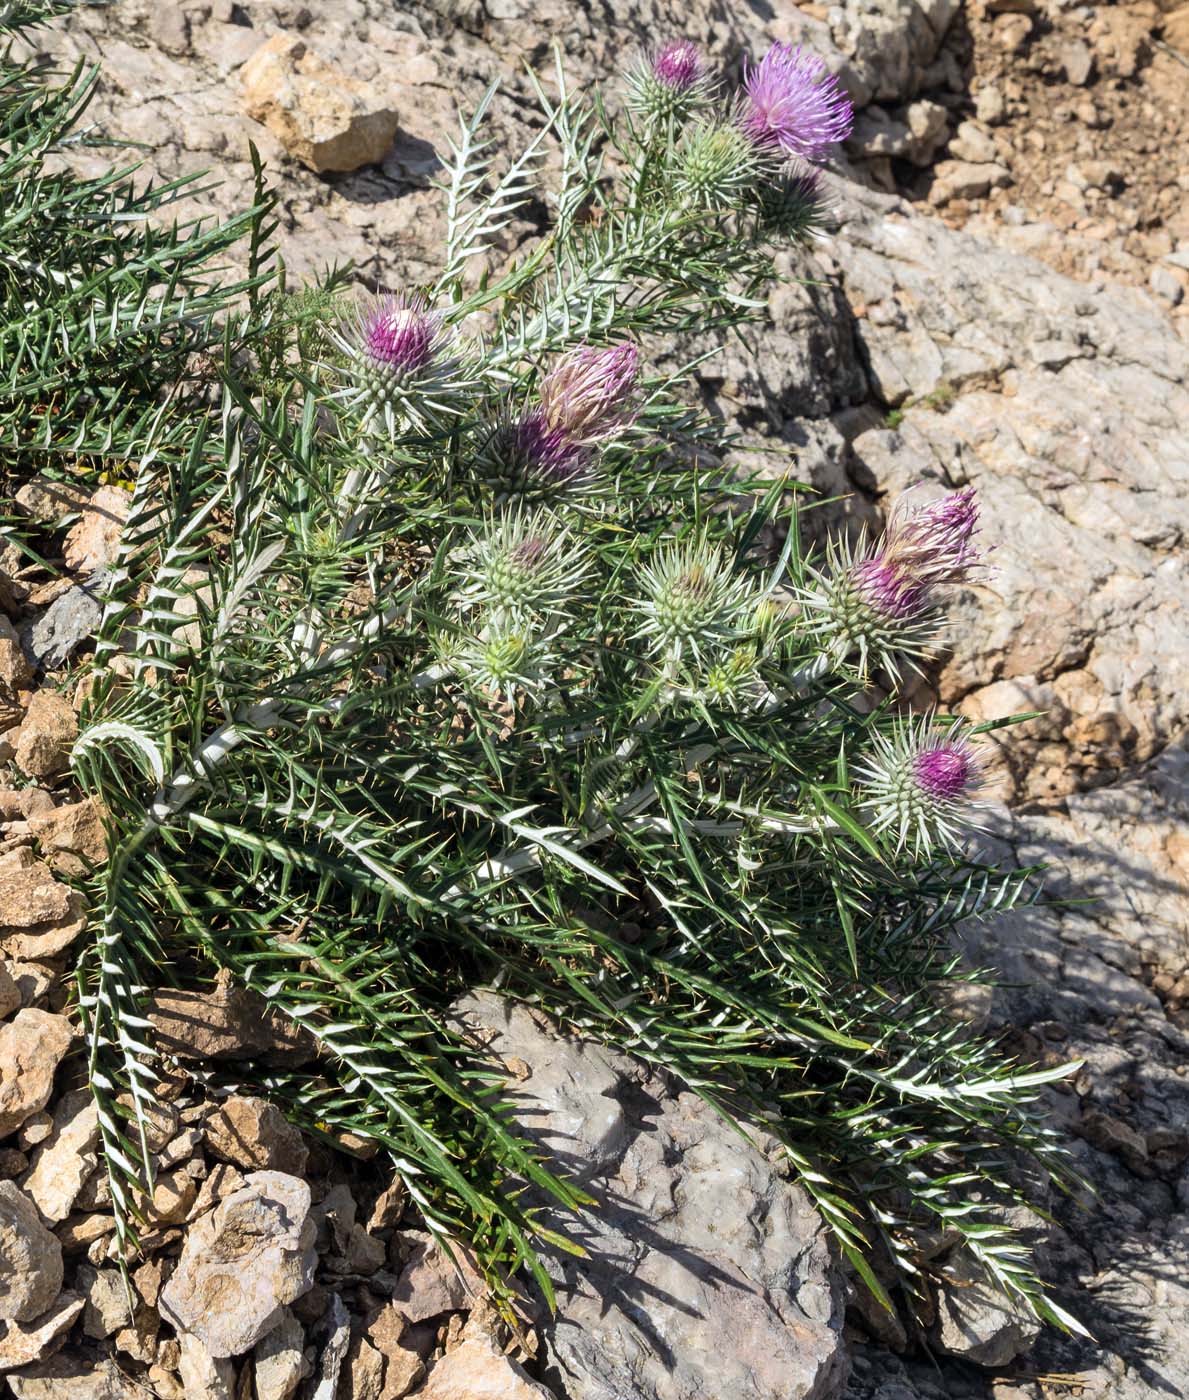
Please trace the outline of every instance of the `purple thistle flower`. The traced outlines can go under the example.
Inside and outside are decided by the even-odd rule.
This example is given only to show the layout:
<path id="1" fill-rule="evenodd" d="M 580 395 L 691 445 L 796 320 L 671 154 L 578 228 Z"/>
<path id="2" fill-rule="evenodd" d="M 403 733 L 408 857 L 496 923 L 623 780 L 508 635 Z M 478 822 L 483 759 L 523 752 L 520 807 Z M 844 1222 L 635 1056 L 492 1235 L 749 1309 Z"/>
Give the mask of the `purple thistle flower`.
<path id="1" fill-rule="evenodd" d="M 424 298 L 417 296 L 399 296 L 387 295 L 379 298 L 361 314 L 359 321 L 359 342 L 363 354 L 376 370 L 387 376 L 399 379 L 423 369 L 433 357 L 441 327 L 441 317 L 427 311 Z"/>
<path id="2" fill-rule="evenodd" d="M 941 740 L 932 743 L 916 754 L 912 761 L 912 775 L 916 784 L 929 799 L 939 802 L 952 802 L 962 798 L 977 776 L 977 765 L 973 750 L 965 740 L 953 741 Z"/>
<path id="3" fill-rule="evenodd" d="M 700 53 L 692 43 L 678 40 L 669 42 L 653 54 L 650 61 L 652 75 L 661 83 L 679 93 L 686 93 L 697 83 L 702 74 L 702 62 Z"/>
<path id="4" fill-rule="evenodd" d="M 836 76 L 829 74 L 823 59 L 808 51 L 779 43 L 772 46 L 757 65 L 751 66 L 745 74 L 746 104 L 742 119 L 743 128 L 758 147 L 813 161 L 820 161 L 830 146 L 846 139 L 853 127 L 853 105 Z"/>
<path id="5" fill-rule="evenodd" d="M 890 517 L 883 539 L 868 558 L 854 566 L 852 577 L 861 596 L 878 614 L 897 621 L 919 616 L 928 605 L 930 590 L 937 585 L 962 583 L 971 577 L 980 557 L 973 538 L 977 531 L 978 505 L 974 488 L 967 488 L 935 502 L 914 508 L 903 496 Z"/>
<path id="6" fill-rule="evenodd" d="M 533 476 L 547 484 L 561 486 L 572 483 L 585 475 L 590 464 L 590 451 L 586 446 L 571 439 L 563 428 L 550 426 L 541 407 L 528 411 L 513 427 L 514 454 Z"/>
<path id="7" fill-rule="evenodd" d="M 573 444 L 590 445 L 612 438 L 631 422 L 634 415 L 631 399 L 637 382 L 639 357 L 636 347 L 628 342 L 603 349 L 585 346 L 570 352 L 550 371 L 541 384 L 539 398 L 545 423 L 551 430 L 560 430 Z"/>

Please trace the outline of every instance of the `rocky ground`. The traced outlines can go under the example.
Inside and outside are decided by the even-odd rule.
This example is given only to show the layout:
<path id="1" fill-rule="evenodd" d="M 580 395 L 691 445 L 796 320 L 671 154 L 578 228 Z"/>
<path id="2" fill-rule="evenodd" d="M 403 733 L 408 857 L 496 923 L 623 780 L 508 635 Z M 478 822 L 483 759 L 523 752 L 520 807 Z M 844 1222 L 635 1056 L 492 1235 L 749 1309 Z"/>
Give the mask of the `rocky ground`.
<path id="1" fill-rule="evenodd" d="M 526 131 L 524 58 L 541 63 L 557 38 L 580 78 L 610 74 L 633 44 L 681 32 L 730 62 L 774 39 L 803 41 L 832 56 L 861 112 L 834 184 L 841 233 L 811 257 L 788 258 L 756 356 L 731 347 L 703 370 L 703 395 L 745 434 L 747 454 L 847 498 L 841 516 L 872 523 L 893 496 L 918 479 L 979 486 L 997 570 L 986 587 L 962 600 L 954 657 L 920 692 L 977 716 L 1044 711 L 1005 740 L 987 840 L 1006 858 L 1051 866 L 1055 894 L 1096 899 L 985 923 L 965 951 L 1006 981 L 969 1012 L 1004 1031 L 1025 1059 L 1086 1062 L 1048 1101 L 1093 1192 L 1054 1200 L 1041 1251 L 1062 1303 L 1086 1322 L 1093 1341 L 1038 1334 L 954 1278 L 939 1296 L 930 1357 L 846 1299 L 804 1198 L 705 1119 L 680 1088 L 490 1004 L 467 1009 L 522 1080 L 527 1113 L 547 1141 L 570 1140 L 587 1176 L 617 1203 L 588 1224 L 597 1262 L 580 1273 L 556 1260 L 561 1313 L 518 1341 L 496 1330 L 472 1274 L 451 1269 L 377 1168 L 306 1141 L 252 1097 L 212 1100 L 187 1068 L 252 1052 L 299 1058 L 305 1049 L 228 988 L 214 1003 L 162 998 L 154 1016 L 180 1067 L 161 1093 L 157 1188 L 131 1310 L 114 1264 L 120 1248 L 95 1155 L 97 1128 L 70 1057 L 74 1034 L 57 981 L 83 915 L 61 879 L 97 852 L 98 824 L 63 781 L 74 713 L 49 685 L 97 620 L 93 591 L 120 523 L 119 490 L 66 499 L 33 489 L 19 502 L 66 573 L 56 579 L 8 551 L 0 559 L 0 743 L 0 938 L 0 1369 L 13 1395 L 48 1400 L 469 1397 L 706 1400 L 1120 1397 L 1141 1400 L 1189 1394 L 1189 877 L 1185 540 L 1189 497 L 1189 6 L 1075 5 L 1053 0 L 849 0 L 836 6 L 648 0 L 578 8 L 563 0 L 438 0 L 395 8 L 378 0 L 157 3 L 121 0 L 43 38 L 56 54 L 102 56 L 106 73 L 91 116 L 105 134 L 145 144 L 148 169 L 164 176 L 213 165 L 224 182 L 207 207 L 237 208 L 251 188 L 247 141 L 256 141 L 279 180 L 284 254 L 293 275 L 351 258 L 366 284 L 398 286 L 433 267 L 442 221 L 431 179 L 455 108 L 506 74 L 493 117 L 508 139 Z M 348 134 L 328 143 L 319 115 Z"/>

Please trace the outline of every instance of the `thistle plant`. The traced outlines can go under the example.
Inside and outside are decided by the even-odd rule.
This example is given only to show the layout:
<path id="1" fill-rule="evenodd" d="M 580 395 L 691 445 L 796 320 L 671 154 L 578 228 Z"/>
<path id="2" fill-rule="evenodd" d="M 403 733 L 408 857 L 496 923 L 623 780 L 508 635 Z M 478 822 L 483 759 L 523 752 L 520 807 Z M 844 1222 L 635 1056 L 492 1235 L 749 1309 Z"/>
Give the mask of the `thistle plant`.
<path id="1" fill-rule="evenodd" d="M 929 1267 L 920 1232 L 949 1231 L 996 1285 L 1045 1316 L 1068 1324 L 999 1220 L 1022 1197 L 1015 1165 L 1027 1158 L 1060 1175 L 1062 1151 L 1031 1102 L 1061 1070 L 1028 1070 L 949 1018 L 937 986 L 961 975 L 946 940 L 954 925 L 1038 898 L 1032 873 L 986 866 L 961 848 L 969 733 L 915 728 L 862 695 L 867 660 L 909 651 L 934 592 L 970 567 L 974 504 L 967 495 L 895 514 L 883 544 L 814 562 L 801 554 L 795 503 L 780 483 L 737 480 L 717 465 L 725 434 L 696 408 L 684 376 L 657 372 L 654 348 L 678 332 L 722 337 L 754 320 L 773 266 L 768 184 L 784 177 L 785 149 L 821 160 L 844 107 L 811 63 L 777 54 L 744 96 L 705 94 L 705 119 L 748 139 L 750 174 L 722 204 L 687 199 L 682 142 L 641 116 L 638 74 L 618 86 L 625 106 L 570 88 L 563 69 L 533 80 L 543 119 L 531 142 L 497 169 L 482 131 L 491 93 L 461 127 L 443 185 L 448 232 L 437 280 L 339 314 L 327 353 L 307 353 L 300 335 L 266 394 L 228 353 L 221 413 L 196 425 L 183 461 L 145 454 L 84 706 L 74 771 L 109 812 L 111 857 L 92 882 L 94 941 L 77 974 L 105 1155 L 125 1239 L 154 1164 L 143 1124 L 156 1072 L 145 990 L 164 974 L 198 988 L 224 970 L 307 1031 L 320 1051 L 311 1069 L 236 1069 L 314 1133 L 370 1142 L 386 1153 L 433 1231 L 469 1240 L 499 1297 L 522 1269 L 551 1297 L 540 1251 L 567 1246 L 544 1221 L 583 1193 L 511 1128 L 493 1067 L 456 1031 L 450 1006 L 478 983 L 534 1004 L 562 1026 L 665 1067 L 741 1125 L 763 1121 L 859 1276 L 889 1306 L 927 1304 Z M 533 195 L 534 174 L 551 142 L 559 157 L 549 227 L 500 263 L 495 239 Z M 666 48 L 650 79 L 679 86 L 706 62 Z M 766 85 L 795 82 L 800 103 L 768 101 Z M 463 324 L 483 324 L 484 340 L 459 353 Z M 900 1271 L 892 1298 L 871 1256 Z"/>

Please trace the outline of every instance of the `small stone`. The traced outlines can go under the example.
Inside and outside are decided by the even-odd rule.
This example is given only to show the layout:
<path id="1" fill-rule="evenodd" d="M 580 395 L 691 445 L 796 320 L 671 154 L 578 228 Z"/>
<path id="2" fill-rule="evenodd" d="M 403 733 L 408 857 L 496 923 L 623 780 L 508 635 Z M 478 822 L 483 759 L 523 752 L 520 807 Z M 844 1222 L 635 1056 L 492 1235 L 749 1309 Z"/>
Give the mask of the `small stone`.
<path id="1" fill-rule="evenodd" d="M 154 1180 L 150 1216 L 156 1225 L 182 1224 L 187 1220 L 198 1195 L 198 1185 L 190 1175 L 182 1171 L 158 1172 Z"/>
<path id="2" fill-rule="evenodd" d="M 149 1000 L 149 1015 L 155 1027 L 155 1042 L 158 1052 L 185 1060 L 233 1061 L 255 1059 L 265 1063 L 291 1066 L 307 1062 L 316 1055 L 316 1045 L 309 1033 L 282 1015 L 271 1010 L 258 995 L 236 986 L 230 974 L 222 971 L 211 988 L 204 991 L 162 991 Z"/>
<path id="3" fill-rule="evenodd" d="M 116 1362 L 109 1358 L 92 1363 L 83 1358 L 63 1354 L 6 1376 L 6 1380 L 16 1400 L 147 1400 L 145 1390 L 122 1373 Z M 165 1394 L 159 1390 L 155 1394 Z"/>
<path id="4" fill-rule="evenodd" d="M 253 1371 L 257 1400 L 292 1400 L 305 1373 L 304 1354 L 304 1330 L 290 1309 L 285 1309 L 280 1322 L 256 1344 L 253 1354 Z"/>
<path id="5" fill-rule="evenodd" d="M 85 1183 L 98 1166 L 99 1121 L 96 1104 L 89 1090 L 83 1089 L 67 1093 L 56 1106 L 48 1139 L 33 1157 L 33 1168 L 24 1186 L 43 1217 L 50 1222 L 64 1221 L 70 1213 Z"/>
<path id="6" fill-rule="evenodd" d="M 180 1338 L 179 1373 L 187 1400 L 235 1400 L 235 1366 L 230 1360 L 213 1357 L 197 1336 L 182 1331 Z"/>
<path id="7" fill-rule="evenodd" d="M 116 486 L 103 485 L 96 490 L 83 510 L 81 517 L 66 534 L 63 547 L 63 557 L 68 568 L 77 574 L 90 575 L 107 568 L 114 561 L 131 500 L 129 492 Z"/>
<path id="8" fill-rule="evenodd" d="M 1158 263 L 1152 270 L 1149 277 L 1149 286 L 1153 292 L 1174 307 L 1180 304 L 1185 294 L 1185 288 L 1172 270 Z"/>
<path id="9" fill-rule="evenodd" d="M 22 720 L 16 746 L 16 763 L 25 774 L 39 781 L 55 778 L 66 771 L 71 748 L 78 734 L 78 726 L 74 711 L 64 697 L 51 690 L 40 690 L 32 698 Z"/>
<path id="10" fill-rule="evenodd" d="M 336 1292 L 330 1295 L 329 1308 L 318 1329 L 327 1337 L 318 1364 L 318 1379 L 310 1400 L 337 1400 L 340 1392 L 339 1379 L 350 1341 L 350 1320 L 344 1304 Z"/>
<path id="11" fill-rule="evenodd" d="M 53 526 L 60 524 L 67 516 L 80 512 L 87 504 L 88 494 L 84 489 L 39 475 L 22 486 L 15 494 L 14 500 L 32 520 L 39 524 Z"/>
<path id="12" fill-rule="evenodd" d="M 82 876 L 106 859 L 107 851 L 101 804 L 93 797 L 55 808 L 44 815 L 30 819 L 29 828 L 51 868 L 72 876 Z"/>
<path id="13" fill-rule="evenodd" d="M 304 1173 L 309 1153 L 298 1130 L 290 1124 L 276 1106 L 261 1098 L 233 1095 L 222 1103 L 206 1123 L 206 1143 L 213 1155 L 242 1168 L 280 1171 L 299 1176 Z"/>
<path id="14" fill-rule="evenodd" d="M 34 961 L 13 960 L 7 964 L 9 973 L 19 992 L 22 1006 L 36 1008 L 47 996 L 55 981 L 55 977 L 51 970 L 41 963 Z"/>
<path id="15" fill-rule="evenodd" d="M 310 1190 L 304 1181 L 276 1172 L 258 1172 L 247 1176 L 244 1186 L 191 1226 L 176 1270 L 160 1295 L 160 1314 L 179 1330 L 195 1334 L 215 1359 L 245 1353 L 282 1320 L 285 1307 L 311 1287 L 316 1259 L 313 1243 L 316 1228 L 310 1217 Z"/>
<path id="16" fill-rule="evenodd" d="M 89 1265 L 79 1265 L 76 1277 L 77 1285 L 83 1293 L 85 1300 L 83 1319 L 83 1330 L 86 1335 L 97 1340 L 105 1339 L 129 1323 L 130 1317 L 129 1301 L 123 1277 L 117 1268 L 97 1269 Z"/>
<path id="17" fill-rule="evenodd" d="M 37 859 L 29 847 L 18 847 L 0 857 L 0 947 L 10 958 L 51 958 L 71 945 L 86 926 L 87 916 L 86 902 L 81 895 L 55 879 L 48 867 Z"/>
<path id="18" fill-rule="evenodd" d="M 407 1201 L 407 1192 L 403 1181 L 398 1176 L 378 1197 L 373 1207 L 368 1223 L 368 1229 L 372 1231 L 394 1227 L 399 1224 L 404 1212 Z"/>
<path id="19" fill-rule="evenodd" d="M 1090 80 L 1094 63 L 1092 51 L 1082 40 L 1073 40 L 1062 45 L 1059 56 L 1062 70 L 1067 80 L 1075 86 L 1085 86 Z"/>
<path id="20" fill-rule="evenodd" d="M 39 1361 L 48 1356 L 55 1343 L 70 1327 L 83 1310 L 84 1302 L 82 1296 L 63 1290 L 49 1311 L 27 1323 L 9 1322 L 6 1331 L 0 1339 L 0 1372 L 6 1372 Z"/>
<path id="21" fill-rule="evenodd" d="M 342 1400 L 381 1400 L 384 1388 L 385 1364 L 383 1355 L 370 1344 L 362 1335 L 353 1336 L 347 1355 L 345 1367 L 345 1383 Z"/>
<path id="22" fill-rule="evenodd" d="M 372 1317 L 365 1330 L 366 1339 L 385 1359 L 384 1387 L 381 1394 L 381 1400 L 402 1400 L 421 1380 L 425 1375 L 424 1357 L 413 1344 L 400 1311 L 392 1305 L 385 1305 Z"/>
<path id="23" fill-rule="evenodd" d="M 461 1342 L 433 1366 L 426 1384 L 418 1394 L 423 1400 L 554 1400 L 552 1392 L 533 1380 L 519 1363 L 502 1353 L 481 1321 L 473 1319 L 464 1330 Z"/>
<path id="24" fill-rule="evenodd" d="M 53 1115 L 47 1111 L 43 1110 L 30 1116 L 19 1130 L 18 1139 L 21 1148 L 29 1150 L 45 1141 L 53 1131 Z"/>
<path id="25" fill-rule="evenodd" d="M 455 1254 L 465 1273 L 461 1273 L 430 1234 L 410 1231 L 403 1234 L 402 1239 L 412 1242 L 412 1247 L 393 1294 L 393 1303 L 407 1323 L 416 1323 L 444 1312 L 469 1308 L 487 1292 L 480 1276 L 470 1263 L 462 1246 L 454 1245 Z"/>
<path id="26" fill-rule="evenodd" d="M 975 98 L 975 111 L 979 121 L 991 126 L 1000 124 L 1007 116 L 1006 104 L 1002 91 L 993 84 L 988 84 L 979 90 Z"/>
<path id="27" fill-rule="evenodd" d="M 93 637 L 102 619 L 101 594 L 107 575 L 100 575 L 84 584 L 69 588 L 56 598 L 34 624 L 28 635 L 28 647 L 37 663 L 51 670 L 63 666 L 82 643 Z"/>
<path id="28" fill-rule="evenodd" d="M 73 1254 L 85 1251 L 94 1241 L 102 1239 L 115 1231 L 115 1220 L 111 1214 L 101 1213 L 78 1214 L 70 1218 L 57 1227 L 54 1232 L 62 1247 L 64 1253 Z"/>
<path id="29" fill-rule="evenodd" d="M 992 1367 L 1006 1366 L 1031 1345 L 1040 1332 L 1040 1325 L 1027 1309 L 1014 1303 L 1003 1294 L 989 1286 L 979 1267 L 964 1254 L 947 1266 L 937 1285 L 937 1310 L 936 1341 L 941 1350 L 983 1366 Z"/>
<path id="30" fill-rule="evenodd" d="M 0 1320 L 28 1322 L 44 1313 L 59 1295 L 63 1281 L 62 1249 L 59 1242 L 41 1221 L 33 1203 L 12 1181 L 0 1181 Z"/>
<path id="31" fill-rule="evenodd" d="M 0 1148 L 0 1180 L 11 1180 L 23 1175 L 28 1168 L 28 1156 L 22 1151 L 15 1148 Z"/>
<path id="32" fill-rule="evenodd" d="M 948 152 L 951 158 L 974 164 L 992 163 L 996 161 L 998 152 L 994 141 L 981 127 L 969 121 L 959 124 L 954 139 L 949 143 Z"/>
<path id="33" fill-rule="evenodd" d="M 10 966 L 7 962 L 0 960 L 0 1020 L 21 1006 L 22 1000 L 19 987 L 13 976 Z"/>
<path id="34" fill-rule="evenodd" d="M 280 31 L 267 40 L 243 67 L 244 107 L 249 116 L 267 126 L 291 155 L 316 172 L 350 171 L 381 161 L 391 148 L 398 128 L 398 115 L 378 100 L 380 86 L 356 80 L 321 60 L 300 37 Z"/>
<path id="35" fill-rule="evenodd" d="M 996 162 L 974 163 L 960 161 L 943 161 L 934 168 L 935 179 L 929 195 L 931 202 L 940 205 L 955 199 L 972 199 L 984 197 L 992 188 L 1000 188 L 1012 183 L 1010 172 Z"/>
<path id="36" fill-rule="evenodd" d="M 33 669 L 21 645 L 17 631 L 7 617 L 0 613 L 0 691 L 6 691 L 11 697 L 29 687 L 33 679 Z"/>
<path id="37" fill-rule="evenodd" d="M 72 1043 L 74 1031 L 66 1017 L 34 1009 L 21 1009 L 11 1021 L 0 1026 L 0 1139 L 13 1132 L 32 1114 L 44 1108 L 50 1097 L 57 1068 Z"/>

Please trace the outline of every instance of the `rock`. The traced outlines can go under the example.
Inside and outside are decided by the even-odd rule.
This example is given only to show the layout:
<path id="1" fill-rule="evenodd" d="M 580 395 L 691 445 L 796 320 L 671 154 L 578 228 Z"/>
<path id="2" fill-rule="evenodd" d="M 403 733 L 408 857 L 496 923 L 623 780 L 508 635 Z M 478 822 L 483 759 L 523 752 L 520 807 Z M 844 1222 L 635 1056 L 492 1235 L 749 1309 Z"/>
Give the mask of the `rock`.
<path id="1" fill-rule="evenodd" d="M 364 1334 L 368 1342 L 384 1359 L 384 1384 L 379 1400 L 402 1400 L 425 1375 L 424 1357 L 414 1344 L 402 1314 L 396 1306 L 388 1304 L 378 1310 L 367 1324 Z"/>
<path id="2" fill-rule="evenodd" d="M 1185 288 L 1174 272 L 1161 264 L 1157 264 L 1152 270 L 1149 277 L 1149 286 L 1153 292 L 1174 307 L 1179 306 L 1185 295 Z"/>
<path id="3" fill-rule="evenodd" d="M 6 691 L 11 697 L 29 687 L 33 679 L 33 669 L 23 649 L 17 632 L 8 618 L 0 613 L 0 691 Z"/>
<path id="4" fill-rule="evenodd" d="M 253 1371 L 257 1400 L 291 1400 L 305 1372 L 304 1345 L 304 1331 L 292 1312 L 286 1308 L 279 1323 L 256 1344 L 253 1354 Z"/>
<path id="5" fill-rule="evenodd" d="M 267 125 L 289 153 L 315 172 L 350 171 L 381 161 L 391 148 L 398 128 L 398 115 L 379 102 L 376 85 L 354 79 L 320 59 L 299 36 L 281 32 L 270 37 L 243 67 L 244 109 L 250 117 Z"/>
<path id="6" fill-rule="evenodd" d="M 39 781 L 53 779 L 66 771 L 71 747 L 78 734 L 77 720 L 69 703 L 60 695 L 50 690 L 39 690 L 32 698 L 22 720 L 16 746 L 16 763 L 25 774 Z"/>
<path id="7" fill-rule="evenodd" d="M 129 492 L 119 487 L 104 484 L 96 490 L 83 508 L 81 517 L 66 534 L 63 547 L 63 557 L 68 568 L 79 574 L 92 575 L 114 563 L 123 526 L 126 520 L 131 500 Z"/>
<path id="8" fill-rule="evenodd" d="M 280 1014 L 270 1010 L 259 996 L 236 985 L 228 972 L 221 972 L 210 990 L 199 992 L 167 990 L 156 993 L 149 1001 L 149 1015 L 155 1027 L 155 1043 L 160 1053 L 186 1060 L 230 1061 L 260 1059 L 267 1064 L 297 1065 L 311 1060 L 317 1048 L 310 1034 Z"/>
<path id="9" fill-rule="evenodd" d="M 53 601 L 28 632 L 29 650 L 38 663 L 52 670 L 64 665 L 82 643 L 93 637 L 101 622 L 103 607 L 101 598 L 107 575 L 101 575 L 98 579 L 70 588 Z"/>
<path id="10" fill-rule="evenodd" d="M 123 1374 L 114 1360 L 107 1358 L 93 1363 L 82 1358 L 59 1355 L 48 1360 L 9 1374 L 5 1378 L 16 1400 L 146 1400 L 145 1390 Z"/>
<path id="11" fill-rule="evenodd" d="M 357 1335 L 352 1338 L 345 1362 L 345 1381 L 341 1400 L 381 1400 L 384 1388 L 385 1362 L 383 1355 L 362 1336 Z"/>
<path id="12" fill-rule="evenodd" d="M 99 1123 L 96 1104 L 89 1090 L 84 1089 L 66 1093 L 55 1108 L 51 1136 L 34 1154 L 32 1169 L 24 1187 L 45 1220 L 53 1222 L 65 1220 L 78 1198 L 84 1184 L 98 1166 Z"/>
<path id="13" fill-rule="evenodd" d="M 184 1223 L 189 1217 L 198 1195 L 198 1183 L 185 1171 L 158 1172 L 154 1180 L 151 1205 L 148 1214 L 155 1225 L 176 1225 Z"/>
<path id="14" fill-rule="evenodd" d="M 7 1017 L 10 1013 L 20 1007 L 22 1003 L 20 989 L 12 974 L 9 964 L 0 959 L 0 1019 Z"/>
<path id="15" fill-rule="evenodd" d="M 49 1100 L 57 1067 L 69 1048 L 74 1034 L 71 1024 L 65 1017 L 34 1009 L 21 1009 L 10 1022 L 0 1025 L 0 1139 L 12 1133 L 33 1113 L 43 1108 Z"/>
<path id="16" fill-rule="evenodd" d="M 51 957 L 69 947 L 84 929 L 87 921 L 86 903 L 82 896 L 54 878 L 47 866 L 37 860 L 29 847 L 18 847 L 0 857 L 0 947 L 9 957 L 20 959 Z"/>
<path id="17" fill-rule="evenodd" d="M 29 829 L 51 867 L 71 876 L 84 876 L 90 868 L 103 863 L 107 854 L 102 805 L 96 798 L 87 798 L 79 802 L 66 804 L 29 820 Z"/>
<path id="18" fill-rule="evenodd" d="M 186 1400 L 235 1400 L 235 1366 L 230 1360 L 213 1357 L 197 1336 L 184 1332 L 180 1334 L 179 1374 L 184 1388 Z"/>
<path id="19" fill-rule="evenodd" d="M 1061 67 L 1067 80 L 1076 86 L 1084 86 L 1090 81 L 1094 64 L 1093 54 L 1088 46 L 1079 39 L 1063 44 L 1060 51 L 1060 59 Z"/>
<path id="20" fill-rule="evenodd" d="M 991 1367 L 1005 1366 L 1029 1347 L 1039 1334 L 1041 1326 L 1028 1311 L 1007 1301 L 1002 1294 L 989 1286 L 977 1264 L 962 1255 L 957 1261 L 948 1263 L 938 1283 L 936 1342 L 942 1350 L 980 1365 Z"/>
<path id="21" fill-rule="evenodd" d="M 82 1297 L 64 1290 L 48 1311 L 26 1323 L 10 1321 L 0 1339 L 0 1372 L 7 1372 L 44 1359 L 82 1311 L 84 1304 Z"/>
<path id="22" fill-rule="evenodd" d="M 530 1076 L 516 1087 L 513 1114 L 525 1134 L 600 1200 L 599 1208 L 575 1222 L 554 1217 L 552 1225 L 580 1239 L 589 1256 L 580 1262 L 560 1252 L 546 1259 L 556 1285 L 557 1314 L 541 1325 L 546 1381 L 557 1372 L 571 1400 L 691 1400 L 709 1395 L 745 1400 L 797 1400 L 828 1395 L 846 1368 L 841 1337 L 841 1293 L 824 1227 L 802 1190 L 780 1179 L 758 1149 L 744 1142 L 694 1094 L 651 1078 L 638 1063 L 592 1043 L 559 1037 L 543 1017 L 488 993 L 461 1002 L 458 1013 L 496 1057 L 524 1061 Z"/>
<path id="23" fill-rule="evenodd" d="M 349 1315 L 339 1295 L 335 1293 L 330 1295 L 330 1306 L 319 1327 L 326 1338 L 318 1363 L 318 1380 L 309 1400 L 336 1400 L 340 1393 L 339 1380 L 350 1340 Z"/>
<path id="24" fill-rule="evenodd" d="M 455 1245 L 457 1265 L 449 1259 L 432 1236 L 426 1233 L 409 1231 L 403 1233 L 402 1239 L 412 1242 L 406 1263 L 400 1274 L 392 1296 L 393 1305 L 409 1325 L 421 1322 L 445 1312 L 469 1308 L 487 1293 L 481 1277 L 470 1263 L 463 1248 Z"/>
<path id="25" fill-rule="evenodd" d="M 955 199 L 974 199 L 983 197 L 994 188 L 1001 188 L 1012 183 L 1010 172 L 1000 164 L 993 162 L 975 164 L 960 160 L 948 160 L 940 163 L 933 169 L 935 178 L 929 197 L 932 203 L 940 205 Z"/>
<path id="26" fill-rule="evenodd" d="M 425 1400 L 554 1400 L 552 1391 L 532 1380 L 522 1366 L 499 1350 L 485 1326 L 474 1318 L 464 1330 L 461 1342 L 433 1366 L 426 1384 L 417 1394 Z M 636 1392 L 620 1392 L 635 1396 Z"/>
<path id="27" fill-rule="evenodd" d="M 83 488 L 38 475 L 16 490 L 14 501 L 35 522 L 42 525 L 57 526 L 69 516 L 79 512 L 87 505 L 88 495 Z"/>
<path id="28" fill-rule="evenodd" d="M 970 164 L 984 164 L 993 163 L 997 160 L 998 152 L 995 142 L 981 127 L 970 121 L 964 121 L 958 127 L 954 139 L 949 143 L 948 153 L 951 158 Z"/>
<path id="29" fill-rule="evenodd" d="M 975 97 L 975 112 L 978 120 L 991 126 L 999 125 L 1007 115 L 1006 103 L 1001 89 L 993 84 L 988 84 L 979 89 Z"/>
<path id="30" fill-rule="evenodd" d="M 83 1331 L 89 1337 L 102 1340 L 128 1325 L 132 1317 L 125 1282 L 117 1268 L 97 1269 L 88 1265 L 80 1265 L 76 1275 L 77 1284 L 84 1296 Z"/>
<path id="31" fill-rule="evenodd" d="M 269 1169 L 300 1176 L 305 1170 L 308 1152 L 299 1131 L 288 1122 L 276 1106 L 260 1098 L 234 1095 L 222 1103 L 207 1121 L 205 1131 L 207 1146 L 214 1155 L 245 1169 Z"/>
<path id="32" fill-rule="evenodd" d="M 0 1321 L 28 1322 L 44 1313 L 57 1298 L 63 1283 L 62 1249 L 58 1241 L 42 1223 L 32 1202 L 13 1182 L 0 1180 Z"/>
<path id="33" fill-rule="evenodd" d="M 285 1307 L 311 1287 L 316 1259 L 313 1247 L 314 1225 L 310 1217 L 310 1191 L 304 1182 L 276 1171 L 249 1174 L 242 1189 L 232 1194 L 190 1228 L 177 1268 L 160 1296 L 161 1315 L 181 1331 L 193 1333 L 216 1360 L 245 1353 L 283 1319 Z"/>

